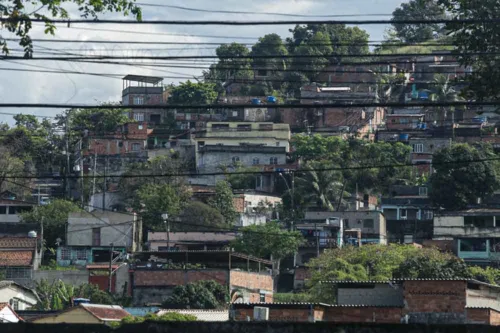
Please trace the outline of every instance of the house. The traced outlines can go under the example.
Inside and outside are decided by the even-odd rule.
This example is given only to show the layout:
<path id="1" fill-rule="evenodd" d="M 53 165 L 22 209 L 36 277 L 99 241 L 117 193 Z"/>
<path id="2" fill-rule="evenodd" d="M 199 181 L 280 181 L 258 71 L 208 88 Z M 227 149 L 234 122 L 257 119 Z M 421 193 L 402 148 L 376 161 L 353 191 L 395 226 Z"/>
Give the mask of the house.
<path id="1" fill-rule="evenodd" d="M 5 304 L 9 304 L 12 309 L 16 311 L 21 310 L 27 310 L 33 308 L 40 300 L 36 292 L 32 289 L 28 288 L 13 281 L 0 281 L 0 303 Z"/>
<path id="2" fill-rule="evenodd" d="M 494 208 L 474 208 L 462 211 L 444 211 L 436 213 L 434 217 L 434 240 L 447 240 L 452 242 L 454 251 L 459 257 L 472 264 L 481 265 L 497 265 L 500 261 L 500 233 L 497 227 L 500 223 L 500 209 Z"/>
<path id="3" fill-rule="evenodd" d="M 9 304 L 10 303 L 0 303 L 0 323 L 16 323 L 24 321 Z"/>
<path id="4" fill-rule="evenodd" d="M 410 137 L 408 144 L 412 147 L 412 151 L 410 157 L 411 163 L 415 165 L 418 170 L 420 174 L 428 174 L 432 173 L 432 162 L 433 154 L 442 149 L 451 146 L 452 142 L 452 138 L 444 138 L 422 137 Z"/>
<path id="5" fill-rule="evenodd" d="M 167 236 L 167 232 L 148 232 L 148 242 L 150 251 L 179 251 L 208 250 L 222 250 L 227 249 L 231 241 L 235 240 L 236 236 L 236 232 L 170 232 Z"/>
<path id="6" fill-rule="evenodd" d="M 94 263 L 109 263 L 111 250 L 113 247 L 113 259 L 119 256 L 123 256 L 128 252 L 133 252 L 139 250 L 141 245 L 142 231 L 142 221 L 134 214 L 103 211 L 95 211 L 93 212 L 84 212 L 70 213 L 68 217 L 67 232 L 65 245 L 57 247 L 57 262 L 59 266 L 68 266 L 72 265 L 83 266 Z"/>
<path id="7" fill-rule="evenodd" d="M 131 277 L 132 298 L 134 306 L 143 306 L 147 304 L 160 304 L 168 298 L 176 286 L 185 285 L 189 283 L 205 280 L 213 280 L 227 287 L 230 292 L 237 291 L 241 295 L 244 302 L 271 302 L 273 298 L 273 277 L 270 269 L 272 265 L 271 261 L 251 257 L 230 251 L 173 251 L 169 252 L 139 252 L 134 254 L 133 261 L 130 271 Z"/>
<path id="8" fill-rule="evenodd" d="M 124 310 L 121 306 L 115 305 L 87 304 L 81 304 L 75 307 L 72 307 L 64 311 L 52 315 L 31 319 L 31 322 L 35 324 L 64 324 L 62 323 L 71 324 L 108 324 L 114 322 L 119 322 L 124 318 L 130 315 L 129 313 Z"/>
<path id="9" fill-rule="evenodd" d="M 433 227 L 433 212 L 434 208 L 428 195 L 428 186 L 416 186 L 396 185 L 389 188 L 390 196 L 381 198 L 381 210 L 386 217 L 388 241 L 399 243 L 411 243 L 415 242 L 420 243 L 424 240 L 428 239 L 432 239 Z"/>
<path id="10" fill-rule="evenodd" d="M 389 130 L 413 130 L 419 128 L 424 122 L 424 114 L 387 114 L 386 117 L 386 128 Z"/>
<path id="11" fill-rule="evenodd" d="M 280 303 L 258 304 L 231 304 L 232 319 L 238 321 L 259 320 L 297 322 L 335 322 L 393 324 L 467 324 L 500 325 L 500 287 L 474 280 L 458 279 L 404 279 L 388 281 L 338 281 L 324 282 L 336 290 L 335 303 L 328 304 L 306 304 Z"/>
<path id="12" fill-rule="evenodd" d="M 24 237 L 29 236 L 29 233 L 33 231 L 39 233 L 40 225 L 37 223 L 25 223 L 9 222 L 0 223 L 0 238 L 5 237 Z"/>
<path id="13" fill-rule="evenodd" d="M 163 85 L 163 78 L 150 76 L 138 75 L 128 75 L 123 78 L 122 103 L 124 105 L 144 105 L 144 109 L 134 109 L 129 114 L 130 119 L 132 119 L 138 122 L 146 122 L 157 125 L 163 122 L 162 111 L 158 109 L 148 109 L 147 105 L 162 105 L 166 104 L 168 96 L 168 92 L 165 91 Z"/>
<path id="14" fill-rule="evenodd" d="M 237 164 L 247 167 L 252 166 L 257 167 L 267 165 L 273 165 L 286 164 L 286 156 L 290 149 L 290 127 L 286 124 L 261 123 L 215 122 L 208 122 L 206 130 L 197 133 L 195 140 L 196 142 L 196 165 L 199 172 L 212 172 L 217 170 L 222 166 L 231 166 Z"/>
<path id="15" fill-rule="evenodd" d="M 247 191 L 234 191 L 233 203 L 237 212 L 239 213 L 238 220 L 236 226 L 243 227 L 256 224 L 264 224 L 272 218 L 272 215 L 275 211 L 278 205 L 282 203 L 282 199 L 280 196 L 272 195 L 262 192 L 249 190 Z M 259 175 L 259 180 L 263 179 L 263 177 Z"/>
<path id="16" fill-rule="evenodd" d="M 20 218 L 19 213 L 31 210 L 36 203 L 26 201 L 18 199 L 17 194 L 9 191 L 5 191 L 0 194 L 0 223 L 14 223 L 20 222 Z"/>
<path id="17" fill-rule="evenodd" d="M 41 239 L 39 239 L 34 231 L 30 236 L 33 237 L 0 237 L 0 272 L 4 273 L 5 278 L 16 282 L 22 285 L 29 285 L 29 284 L 33 278 L 33 271 L 38 269 L 41 263 L 42 253 Z"/>
<path id="18" fill-rule="evenodd" d="M 185 310 L 183 309 L 162 309 L 155 313 L 156 315 L 161 316 L 172 312 L 181 314 L 186 315 L 191 315 L 196 317 L 197 321 L 220 322 L 224 322 L 229 321 L 229 310 L 212 310 L 190 309 Z"/>

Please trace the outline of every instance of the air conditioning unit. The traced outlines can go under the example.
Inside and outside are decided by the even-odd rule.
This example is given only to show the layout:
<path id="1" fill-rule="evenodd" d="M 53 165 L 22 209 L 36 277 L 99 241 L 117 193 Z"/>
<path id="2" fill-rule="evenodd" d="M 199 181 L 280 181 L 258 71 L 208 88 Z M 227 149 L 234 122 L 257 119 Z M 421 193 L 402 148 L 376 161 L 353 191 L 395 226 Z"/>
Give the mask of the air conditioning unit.
<path id="1" fill-rule="evenodd" d="M 261 307 L 254 307 L 254 320 L 259 321 L 268 321 L 269 319 L 269 308 Z"/>

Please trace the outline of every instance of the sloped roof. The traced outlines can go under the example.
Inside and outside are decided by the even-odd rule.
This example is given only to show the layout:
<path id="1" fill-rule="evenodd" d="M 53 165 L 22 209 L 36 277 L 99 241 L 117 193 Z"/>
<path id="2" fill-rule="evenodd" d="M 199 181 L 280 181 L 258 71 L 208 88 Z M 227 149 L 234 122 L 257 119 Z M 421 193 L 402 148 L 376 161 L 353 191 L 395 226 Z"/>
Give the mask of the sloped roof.
<path id="1" fill-rule="evenodd" d="M 21 251 L 0 251 L 0 266 L 31 266 L 33 258 L 33 252 L 28 250 L 23 250 Z"/>
<path id="2" fill-rule="evenodd" d="M 229 310 L 218 311 L 220 310 L 204 310 L 190 309 L 186 310 L 168 309 L 162 309 L 155 313 L 159 316 L 164 315 L 168 313 L 177 313 L 187 315 L 192 315 L 197 317 L 198 321 L 207 321 L 214 322 L 229 321 Z"/>
<path id="3" fill-rule="evenodd" d="M 18 315 L 14 309 L 8 304 L 10 303 L 0 303 L 0 311 L 2 311 L 5 307 L 6 309 L 6 307 L 10 309 L 13 314 L 20 320 L 18 321 L 24 321 L 24 319 Z"/>
<path id="4" fill-rule="evenodd" d="M 104 321 L 121 321 L 124 317 L 129 316 L 129 313 L 124 310 L 121 306 L 115 305 L 88 304 L 80 304 L 81 307 L 98 319 Z"/>
<path id="5" fill-rule="evenodd" d="M 36 248 L 37 242 L 37 238 L 23 237 L 1 237 L 0 240 L 0 248 L 19 248 L 32 249 Z"/>

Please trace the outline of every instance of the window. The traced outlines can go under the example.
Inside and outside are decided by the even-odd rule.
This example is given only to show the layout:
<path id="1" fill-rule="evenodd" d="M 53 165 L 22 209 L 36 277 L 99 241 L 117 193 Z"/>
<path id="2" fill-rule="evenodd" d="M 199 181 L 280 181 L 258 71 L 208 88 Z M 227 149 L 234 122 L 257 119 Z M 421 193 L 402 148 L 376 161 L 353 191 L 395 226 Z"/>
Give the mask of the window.
<path id="1" fill-rule="evenodd" d="M 212 126 L 212 130 L 216 131 L 220 131 L 229 130 L 229 124 L 213 124 Z"/>
<path id="2" fill-rule="evenodd" d="M 4 215 L 7 214 L 7 207 L 5 206 L 0 206 L 0 215 Z"/>
<path id="3" fill-rule="evenodd" d="M 100 246 L 101 244 L 101 232 L 100 228 L 92 228 L 92 245 L 95 246 Z"/>
<path id="4" fill-rule="evenodd" d="M 238 111 L 232 111 L 232 117 L 238 117 Z"/>
<path id="5" fill-rule="evenodd" d="M 264 293 L 260 293 L 260 303 L 264 303 L 266 302 L 265 295 Z"/>
<path id="6" fill-rule="evenodd" d="M 14 310 L 19 310 L 19 301 L 17 299 L 13 298 L 11 300 L 10 298 L 9 304 L 13 309 Z"/>
<path id="7" fill-rule="evenodd" d="M 276 142 L 276 146 L 279 147 L 280 146 L 280 142 Z"/>
<path id="8" fill-rule="evenodd" d="M 400 118 L 399 120 L 400 124 L 408 124 L 409 122 L 407 118 Z"/>
<path id="9" fill-rule="evenodd" d="M 77 249 L 76 252 L 76 259 L 79 260 L 87 260 L 87 251 L 84 249 Z"/>
<path id="10" fill-rule="evenodd" d="M 138 129 L 141 130 L 143 130 L 143 126 L 141 123 L 139 126 L 138 124 Z"/>
<path id="11" fill-rule="evenodd" d="M 141 147 L 140 143 L 132 143 L 132 151 L 138 151 L 142 148 Z"/>
<path id="12" fill-rule="evenodd" d="M 71 252 L 69 248 L 63 247 L 61 249 L 61 256 L 60 254 L 61 260 L 71 260 Z"/>
<path id="13" fill-rule="evenodd" d="M 273 129 L 273 124 L 259 124 L 259 130 L 264 131 L 272 131 Z"/>
<path id="14" fill-rule="evenodd" d="M 277 165 L 278 163 L 278 158 L 276 157 L 271 157 L 270 160 L 270 164 L 273 165 Z"/>
<path id="15" fill-rule="evenodd" d="M 237 125 L 237 131 L 251 131 L 251 125 Z"/>
<path id="16" fill-rule="evenodd" d="M 422 219 L 425 220 L 432 220 L 433 218 L 433 211 L 431 210 L 424 210 L 422 213 Z"/>
<path id="17" fill-rule="evenodd" d="M 426 187 L 419 187 L 419 196 L 427 196 L 428 194 L 428 188 Z"/>
<path id="18" fill-rule="evenodd" d="M 460 244 L 460 251 L 467 252 L 486 252 L 487 250 L 487 243 L 486 239 L 461 239 L 459 240 Z"/>
<path id="19" fill-rule="evenodd" d="M 344 228 L 348 228 L 349 226 L 349 219 L 343 219 Z"/>
<path id="20" fill-rule="evenodd" d="M 416 153 L 423 153 L 424 151 L 423 144 L 413 144 L 413 152 Z"/>
<path id="21" fill-rule="evenodd" d="M 402 220 L 406 220 L 407 218 L 407 209 L 400 209 L 400 219 Z"/>
<path id="22" fill-rule="evenodd" d="M 31 279 L 32 277 L 31 272 L 32 272 L 31 268 L 7 268 L 5 275 L 7 279 Z"/>
<path id="23" fill-rule="evenodd" d="M 240 160 L 241 159 L 237 156 L 233 156 L 235 157 L 232 157 L 232 163 L 235 164 L 239 162 Z"/>
<path id="24" fill-rule="evenodd" d="M 17 207 L 15 206 L 9 206 L 8 214 L 11 215 L 15 215 L 17 212 Z"/>
<path id="25" fill-rule="evenodd" d="M 469 227 L 482 228 L 493 227 L 494 223 L 493 222 L 493 216 L 465 216 L 464 219 L 464 225 Z"/>
<path id="26" fill-rule="evenodd" d="M 134 113 L 134 120 L 137 121 L 144 121 L 144 113 Z"/>
<path id="27" fill-rule="evenodd" d="M 259 158 L 253 158 L 252 164 L 255 165 L 259 165 L 260 161 L 259 162 Z"/>
<path id="28" fill-rule="evenodd" d="M 373 230 L 374 226 L 374 220 L 372 219 L 364 219 L 363 222 L 363 228 L 372 228 Z"/>
<path id="29" fill-rule="evenodd" d="M 136 105 L 143 105 L 144 103 L 144 98 L 141 96 L 136 96 L 138 97 L 133 97 L 133 104 Z"/>

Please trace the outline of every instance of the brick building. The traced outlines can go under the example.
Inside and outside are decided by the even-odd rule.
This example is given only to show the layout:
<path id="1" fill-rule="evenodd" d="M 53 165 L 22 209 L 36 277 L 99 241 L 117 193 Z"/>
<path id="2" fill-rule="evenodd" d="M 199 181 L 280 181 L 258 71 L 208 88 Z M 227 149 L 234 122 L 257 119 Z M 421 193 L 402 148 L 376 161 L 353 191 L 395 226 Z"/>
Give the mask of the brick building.
<path id="1" fill-rule="evenodd" d="M 129 113 L 129 117 L 134 120 L 140 122 L 144 121 L 158 125 L 163 121 L 162 112 L 160 109 L 155 109 L 147 108 L 148 105 L 165 105 L 168 97 L 168 92 L 164 90 L 163 83 L 163 78 L 159 77 L 134 75 L 128 75 L 123 78 L 122 103 L 124 105 L 132 105 L 136 106 L 140 105 L 144 105 L 144 109 L 134 109 Z"/>
<path id="2" fill-rule="evenodd" d="M 474 280 L 455 279 L 445 280 L 407 279 L 382 282 L 378 281 L 341 281 L 331 282 L 336 285 L 337 295 L 337 304 L 291 304 L 287 303 L 277 304 L 233 304 L 231 313 L 234 319 L 238 321 L 254 319 L 254 307 L 263 307 L 268 308 L 268 321 L 312 322 L 319 321 L 354 323 L 391 323 L 428 324 L 477 324 L 500 325 L 500 287 L 491 285 Z"/>
<path id="3" fill-rule="evenodd" d="M 142 306 L 146 304 L 160 304 L 170 296 L 173 289 L 177 286 L 204 280 L 213 280 L 227 287 L 231 291 L 238 291 L 242 298 L 243 302 L 272 302 L 273 296 L 273 280 L 270 269 L 272 265 L 271 261 L 250 257 L 242 254 L 226 251 L 177 251 L 173 252 L 146 252 L 133 254 L 137 264 L 132 265 L 130 271 L 133 302 L 135 306 Z"/>

